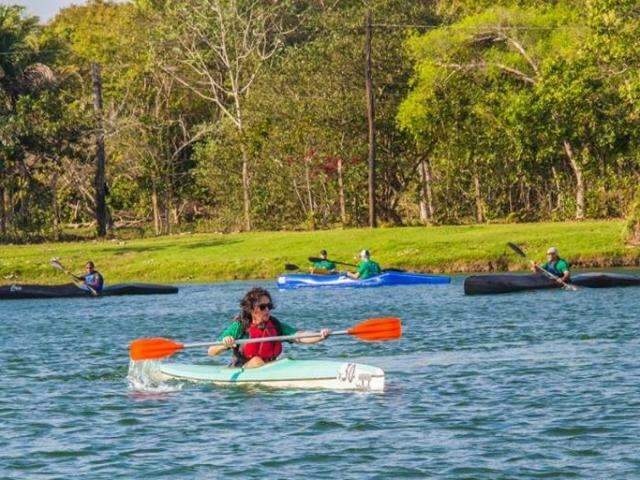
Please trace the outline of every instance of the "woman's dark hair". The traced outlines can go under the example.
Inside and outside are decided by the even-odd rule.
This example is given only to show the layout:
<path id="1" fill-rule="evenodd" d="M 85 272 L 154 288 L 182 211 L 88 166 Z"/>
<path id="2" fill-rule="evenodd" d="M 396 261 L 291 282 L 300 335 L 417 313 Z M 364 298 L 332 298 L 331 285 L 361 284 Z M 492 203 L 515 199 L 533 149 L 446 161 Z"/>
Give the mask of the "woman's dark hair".
<path id="1" fill-rule="evenodd" d="M 273 303 L 272 297 L 266 289 L 258 287 L 255 287 L 248 291 L 244 296 L 240 302 L 241 312 L 236 318 L 242 324 L 244 331 L 247 331 L 252 322 L 252 310 L 259 301 L 261 297 L 265 296 L 269 298 L 269 302 Z"/>
<path id="2" fill-rule="evenodd" d="M 93 261 L 90 260 L 86 262 L 86 266 L 92 266 L 90 267 L 95 268 L 95 265 Z"/>

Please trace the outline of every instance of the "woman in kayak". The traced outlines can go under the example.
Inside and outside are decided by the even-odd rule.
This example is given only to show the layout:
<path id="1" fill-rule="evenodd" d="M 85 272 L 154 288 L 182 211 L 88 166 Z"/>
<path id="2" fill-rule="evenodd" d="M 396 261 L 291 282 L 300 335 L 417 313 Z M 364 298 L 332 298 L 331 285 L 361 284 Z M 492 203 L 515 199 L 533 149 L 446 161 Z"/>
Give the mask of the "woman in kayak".
<path id="1" fill-rule="evenodd" d="M 570 276 L 569 263 L 560 257 L 556 247 L 550 247 L 547 252 L 547 262 L 540 266 L 535 263 L 533 265 L 533 271 L 536 272 L 541 269 L 550 273 L 559 278 L 562 282 L 566 283 L 570 281 Z"/>
<path id="2" fill-rule="evenodd" d="M 320 260 L 313 262 L 309 272 L 313 274 L 316 273 L 336 273 L 336 264 L 328 260 L 328 252 L 324 249 L 320 251 Z"/>
<path id="3" fill-rule="evenodd" d="M 305 335 L 313 332 L 298 332 L 295 328 L 280 321 L 271 315 L 274 306 L 270 293 L 264 288 L 252 288 L 240 302 L 241 312 L 227 328 L 218 336 L 218 340 L 222 341 L 224 345 L 210 347 L 208 352 L 210 356 L 215 356 L 229 349 L 233 349 L 233 355 L 232 366 L 248 368 L 256 368 L 276 359 L 282 353 L 282 342 L 266 342 L 247 344 L 238 347 L 234 341 L 243 338 L 253 338 L 295 335 Z M 318 337 L 301 338 L 292 341 L 299 343 L 309 344 L 321 342 L 329 335 L 329 329 L 322 329 Z"/>
<path id="4" fill-rule="evenodd" d="M 83 281 L 85 286 L 89 287 L 99 293 L 103 290 L 104 281 L 103 276 L 95 269 L 95 265 L 92 261 L 88 261 L 85 266 L 87 273 L 83 276 L 77 278 Z"/>
<path id="5" fill-rule="evenodd" d="M 347 272 L 348 276 L 353 279 L 361 279 L 363 280 L 381 274 L 382 272 L 379 264 L 370 258 L 370 252 L 367 250 L 362 250 L 359 255 L 360 261 L 357 266 L 357 270 L 356 273 Z"/>

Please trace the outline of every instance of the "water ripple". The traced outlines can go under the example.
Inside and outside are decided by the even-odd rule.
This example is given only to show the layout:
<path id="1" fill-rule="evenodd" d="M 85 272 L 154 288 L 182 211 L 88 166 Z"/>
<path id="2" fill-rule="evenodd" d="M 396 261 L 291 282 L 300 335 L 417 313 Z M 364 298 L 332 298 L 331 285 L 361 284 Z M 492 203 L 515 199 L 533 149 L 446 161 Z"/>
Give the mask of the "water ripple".
<path id="1" fill-rule="evenodd" d="M 350 359 L 382 367 L 387 375 L 387 390 L 379 395 L 274 390 L 262 387 L 235 388 L 185 382 L 152 382 L 153 361 L 130 366 L 125 347 L 131 339 L 144 336 L 162 336 L 187 341 L 206 340 L 217 334 L 235 313 L 237 301 L 252 282 L 184 287 L 177 296 L 106 298 L 97 303 L 82 299 L 0 302 L 0 320 L 5 330 L 0 342 L 0 363 L 4 372 L 0 398 L 0 478 L 203 478 L 294 478 L 345 479 L 432 478 L 445 479 L 580 478 L 640 478 L 640 322 L 636 321 L 640 298 L 635 289 L 524 294 L 473 298 L 462 295 L 461 278 L 444 287 L 404 287 L 375 290 L 276 292 L 277 317 L 303 328 L 342 328 L 368 317 L 395 315 L 402 317 L 406 335 L 402 341 L 370 345 L 339 337 L 315 346 L 286 345 L 287 355 L 297 358 Z M 180 353 L 180 362 L 203 362 L 205 349 Z"/>

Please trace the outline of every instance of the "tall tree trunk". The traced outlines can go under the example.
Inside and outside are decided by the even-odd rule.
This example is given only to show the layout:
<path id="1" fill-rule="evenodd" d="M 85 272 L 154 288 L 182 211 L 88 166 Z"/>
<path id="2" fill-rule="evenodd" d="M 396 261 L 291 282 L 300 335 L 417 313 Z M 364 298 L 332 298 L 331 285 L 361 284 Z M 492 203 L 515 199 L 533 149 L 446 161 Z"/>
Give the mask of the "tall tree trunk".
<path id="1" fill-rule="evenodd" d="M 513 191 L 512 186 L 509 186 L 508 189 L 508 200 L 509 210 L 509 214 L 511 214 L 514 212 L 513 197 Z"/>
<path id="2" fill-rule="evenodd" d="M 306 218 L 307 214 L 307 205 L 303 198 L 295 178 L 293 178 L 293 188 L 297 198 L 301 206 L 302 211 Z"/>
<path id="3" fill-rule="evenodd" d="M 27 220 L 30 216 L 29 212 L 30 208 L 30 204 L 31 180 L 25 170 L 22 173 L 22 181 L 17 185 L 15 198 L 16 196 L 18 200 L 17 208 L 18 206 L 17 222 L 19 226 L 18 228 L 25 228 L 28 224 Z"/>
<path id="4" fill-rule="evenodd" d="M 241 148 L 242 154 L 242 178 L 243 198 L 244 220 L 244 227 L 246 231 L 251 231 L 252 228 L 251 217 L 250 183 L 249 172 L 249 160 L 245 145 L 243 143 Z"/>
<path id="5" fill-rule="evenodd" d="M 484 211 L 484 207 L 481 194 L 480 179 L 476 168 L 473 174 L 474 188 L 474 192 L 476 212 L 476 219 L 477 223 L 484 223 L 485 219 Z"/>
<path id="6" fill-rule="evenodd" d="M 367 101 L 368 135 L 369 144 L 368 163 L 369 171 L 368 173 L 369 227 L 373 228 L 377 226 L 376 203 L 376 198 L 375 194 L 376 186 L 376 178 L 375 174 L 376 168 L 376 150 L 375 127 L 375 101 L 373 92 L 371 48 L 372 34 L 372 12 L 368 10 L 366 20 L 366 33 L 365 52 L 366 56 L 365 67 L 365 82 Z"/>
<path id="7" fill-rule="evenodd" d="M 164 234 L 169 235 L 172 233 L 171 211 L 171 205 L 172 201 L 170 191 L 166 190 L 165 192 L 163 209 L 164 213 L 163 218 L 164 216 Z"/>
<path id="8" fill-rule="evenodd" d="M 434 210 L 432 192 L 432 177 L 428 161 L 425 157 L 420 163 L 419 168 L 421 181 L 420 196 L 420 219 L 423 224 L 430 224 L 433 220 L 434 214 Z"/>
<path id="9" fill-rule="evenodd" d="M 7 223 L 5 203 L 5 190 L 4 185 L 0 184 L 0 237 L 6 236 L 7 227 Z"/>
<path id="10" fill-rule="evenodd" d="M 250 180 L 249 167 L 249 155 L 245 143 L 243 122 L 243 118 L 240 99 L 240 94 L 235 88 L 233 94 L 235 108 L 237 129 L 241 143 L 242 165 L 242 180 L 243 200 L 244 222 L 244 227 L 245 231 L 251 231 L 252 227 L 251 216 Z M 235 85 L 234 81 L 231 85 Z"/>
<path id="11" fill-rule="evenodd" d="M 305 178 L 307 194 L 308 210 L 309 214 L 307 215 L 311 218 L 307 218 L 311 221 L 311 229 L 315 231 L 315 211 L 311 186 L 309 158 L 305 157 L 304 161 L 305 165 Z"/>
<path id="12" fill-rule="evenodd" d="M 162 221 L 160 213 L 158 198 L 157 187 L 155 182 L 153 182 L 151 195 L 154 225 L 154 232 L 156 236 L 161 235 L 162 225 Z"/>
<path id="13" fill-rule="evenodd" d="M 103 116 L 102 86 L 101 81 L 100 68 L 98 64 L 93 63 L 91 67 L 91 72 L 93 81 L 94 101 L 94 109 L 96 117 L 97 126 L 96 143 L 96 166 L 95 181 L 96 197 L 95 212 L 97 224 L 97 233 L 98 237 L 106 237 L 107 225 L 106 198 L 106 178 L 105 171 L 106 157 L 105 150 Z"/>
<path id="14" fill-rule="evenodd" d="M 181 226 L 180 225 L 180 210 L 178 206 L 177 207 L 176 202 L 175 198 L 172 202 L 171 211 L 171 216 L 173 224 L 177 227 Z"/>
<path id="15" fill-rule="evenodd" d="M 5 186 L 2 199 L 5 221 L 5 229 L 8 234 L 11 227 L 12 227 L 14 215 L 14 210 L 13 201 L 12 197 L 11 190 Z"/>
<path id="16" fill-rule="evenodd" d="M 571 144 L 565 139 L 563 143 L 565 151 L 572 169 L 576 178 L 576 220 L 584 220 L 585 204 L 585 186 L 582 167 L 579 162 L 575 157 Z"/>
<path id="17" fill-rule="evenodd" d="M 81 201 L 76 201 L 76 202 L 72 209 L 72 222 L 74 223 L 78 223 L 79 219 L 79 214 L 81 205 Z"/>
<path id="18" fill-rule="evenodd" d="M 557 193 L 555 209 L 559 211 L 562 207 L 563 201 L 563 191 L 561 185 L 560 179 L 557 171 L 555 167 L 552 167 L 552 174 Z"/>
<path id="19" fill-rule="evenodd" d="M 337 163 L 338 183 L 339 205 L 341 222 L 343 227 L 346 227 L 347 223 L 347 218 L 345 200 L 344 186 L 343 179 L 343 162 L 342 157 L 338 157 Z"/>
<path id="20" fill-rule="evenodd" d="M 60 216 L 58 200 L 58 188 L 57 190 L 59 174 L 58 172 L 53 172 L 50 183 L 51 193 L 51 205 L 53 216 L 53 232 L 54 240 L 58 241 L 60 238 L 60 231 L 59 226 Z"/>

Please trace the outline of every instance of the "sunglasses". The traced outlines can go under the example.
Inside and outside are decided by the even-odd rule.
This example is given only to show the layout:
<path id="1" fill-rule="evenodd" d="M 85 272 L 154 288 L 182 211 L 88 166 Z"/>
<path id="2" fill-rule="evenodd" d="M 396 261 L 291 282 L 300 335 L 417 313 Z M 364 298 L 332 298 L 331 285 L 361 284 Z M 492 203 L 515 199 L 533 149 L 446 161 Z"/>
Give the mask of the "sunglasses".
<path id="1" fill-rule="evenodd" d="M 266 309 L 273 310 L 274 308 L 274 307 L 273 303 L 269 302 L 269 303 L 258 304 L 257 306 L 261 311 L 265 311 Z"/>

